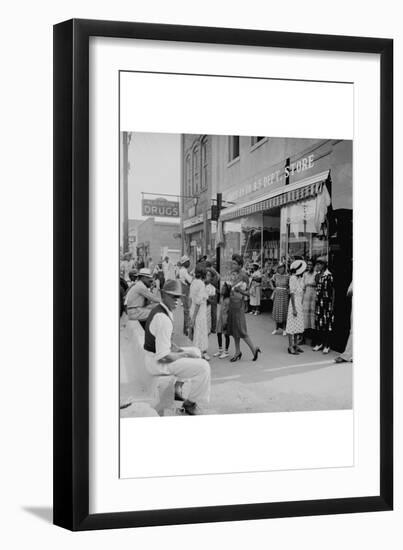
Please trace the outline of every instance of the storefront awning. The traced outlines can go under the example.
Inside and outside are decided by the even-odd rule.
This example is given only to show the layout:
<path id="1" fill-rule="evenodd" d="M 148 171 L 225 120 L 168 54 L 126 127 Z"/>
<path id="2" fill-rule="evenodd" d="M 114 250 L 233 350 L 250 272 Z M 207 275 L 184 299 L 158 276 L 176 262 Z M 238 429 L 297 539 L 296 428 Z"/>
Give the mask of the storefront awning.
<path id="1" fill-rule="evenodd" d="M 225 221 L 259 212 L 264 211 L 290 203 L 316 196 L 322 189 L 324 183 L 329 177 L 330 169 L 292 184 L 279 188 L 274 191 L 266 193 L 248 202 L 237 204 L 221 211 L 220 221 Z"/>

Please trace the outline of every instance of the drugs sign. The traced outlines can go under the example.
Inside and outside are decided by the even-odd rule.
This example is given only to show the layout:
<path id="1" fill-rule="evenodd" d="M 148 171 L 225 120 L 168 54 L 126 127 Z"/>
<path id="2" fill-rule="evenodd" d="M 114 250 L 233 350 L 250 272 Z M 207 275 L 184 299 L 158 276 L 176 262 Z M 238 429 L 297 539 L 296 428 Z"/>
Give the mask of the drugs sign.
<path id="1" fill-rule="evenodd" d="M 175 201 L 169 201 L 163 198 L 151 199 L 146 199 L 142 198 L 142 215 L 145 216 L 170 217 L 179 217 L 179 202 Z"/>

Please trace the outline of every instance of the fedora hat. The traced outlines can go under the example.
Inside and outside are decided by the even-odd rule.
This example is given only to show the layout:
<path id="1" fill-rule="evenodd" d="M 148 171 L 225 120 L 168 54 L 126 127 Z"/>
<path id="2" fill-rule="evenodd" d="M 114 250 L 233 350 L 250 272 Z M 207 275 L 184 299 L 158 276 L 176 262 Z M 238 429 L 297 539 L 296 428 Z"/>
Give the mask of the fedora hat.
<path id="1" fill-rule="evenodd" d="M 290 268 L 291 270 L 295 270 L 296 275 L 301 275 L 306 269 L 307 265 L 305 261 L 303 260 L 296 260 L 291 264 Z"/>
<path id="2" fill-rule="evenodd" d="M 180 262 L 182 265 L 188 261 L 190 262 L 190 258 L 186 255 L 183 255 L 181 258 Z"/>
<path id="3" fill-rule="evenodd" d="M 168 294 L 176 296 L 182 296 L 182 286 L 179 280 L 175 280 L 171 279 L 166 281 L 162 289 L 162 291 Z"/>
<path id="4" fill-rule="evenodd" d="M 152 274 L 150 269 L 146 268 L 141 268 L 138 273 L 138 277 L 147 277 L 152 278 Z"/>

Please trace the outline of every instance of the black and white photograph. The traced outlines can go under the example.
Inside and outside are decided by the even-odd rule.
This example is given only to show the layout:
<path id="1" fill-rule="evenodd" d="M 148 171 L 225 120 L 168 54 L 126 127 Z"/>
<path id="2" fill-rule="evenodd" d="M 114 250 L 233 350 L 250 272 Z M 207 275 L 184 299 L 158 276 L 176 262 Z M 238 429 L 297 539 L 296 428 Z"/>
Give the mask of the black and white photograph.
<path id="1" fill-rule="evenodd" d="M 80 21 L 59 26 L 60 62 L 74 60 L 74 102 L 63 84 L 66 74 L 58 65 L 57 94 L 70 135 L 65 135 L 56 109 L 57 175 L 65 183 L 57 194 L 56 247 L 57 304 L 64 304 L 63 325 L 56 324 L 57 358 L 63 368 L 54 370 L 59 429 L 70 430 L 68 411 L 74 412 L 73 457 L 81 458 L 72 474 L 81 487 L 82 516 L 62 521 L 79 527 L 143 525 L 192 521 L 210 521 L 386 509 L 390 504 L 385 457 L 390 449 L 390 319 L 391 277 L 388 249 L 391 198 L 388 175 L 390 145 L 385 96 L 391 44 L 358 38 L 347 42 L 318 36 L 307 52 L 298 35 L 195 29 Z M 70 487 L 61 469 L 71 463 L 56 461 L 57 499 Z M 73 368 L 62 344 L 71 327 Z M 63 259 L 61 241 L 74 252 L 71 265 Z M 59 437 L 55 447 L 70 457 L 66 441 Z M 65 42 L 66 35 L 77 45 L 73 57 Z M 73 310 L 66 300 L 64 286 L 71 290 Z M 63 169 L 72 161 L 72 180 Z M 370 52 L 385 48 L 380 57 Z M 59 499 L 64 514 L 70 509 Z"/>
<path id="2" fill-rule="evenodd" d="M 120 418 L 183 416 L 342 410 L 353 409 L 353 336 L 352 313 L 353 287 L 353 141 L 348 139 L 323 139 L 264 136 L 153 133 L 153 132 L 120 131 L 120 255 L 119 259 L 120 333 Z"/>
<path id="3" fill-rule="evenodd" d="M 403 516 L 401 480 L 394 466 L 403 460 L 399 358 L 403 355 L 401 291 L 403 216 L 403 187 L 395 177 L 394 153 L 403 147 L 394 97 L 402 97 L 403 34 L 398 3 L 387 0 L 372 10 L 361 0 L 329 6 L 315 2 L 186 2 L 182 0 L 143 2 L 22 2 L 5 4 L 3 32 L 2 143 L 3 236 L 2 305 L 3 426 L 2 483 L 3 548 L 14 548 L 71 549 L 123 547 L 151 550 L 268 548 L 321 550 L 399 548 Z"/>

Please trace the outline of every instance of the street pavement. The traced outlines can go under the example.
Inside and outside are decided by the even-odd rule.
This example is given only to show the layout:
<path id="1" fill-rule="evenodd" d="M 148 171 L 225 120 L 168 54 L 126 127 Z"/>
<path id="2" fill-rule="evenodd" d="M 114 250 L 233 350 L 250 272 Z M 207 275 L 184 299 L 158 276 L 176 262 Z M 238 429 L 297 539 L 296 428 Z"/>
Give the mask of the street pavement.
<path id="1" fill-rule="evenodd" d="M 262 351 L 257 361 L 253 363 L 251 352 L 245 343 L 241 340 L 242 359 L 232 364 L 229 360 L 234 352 L 234 345 L 231 338 L 230 357 L 222 360 L 211 356 L 217 351 L 217 338 L 215 334 L 210 335 L 208 352 L 211 357 L 211 398 L 208 412 L 213 414 L 328 410 L 352 409 L 352 363 L 335 364 L 334 359 L 338 354 L 332 351 L 326 355 L 321 352 L 313 352 L 310 346 L 301 346 L 305 353 L 295 356 L 287 353 L 288 338 L 281 335 L 272 335 L 274 324 L 270 313 L 263 313 L 257 316 L 246 314 L 248 332 L 253 341 Z M 180 305 L 175 313 L 174 341 L 179 345 L 191 345 L 190 341 L 182 334 L 183 316 Z"/>
<path id="2" fill-rule="evenodd" d="M 334 359 L 338 354 L 332 351 L 326 355 L 321 352 L 313 352 L 310 346 L 301 346 L 305 353 L 298 355 L 291 355 L 287 352 L 288 337 L 280 335 L 271 335 L 275 325 L 269 312 L 257 316 L 246 314 L 248 332 L 255 345 L 259 346 L 262 352 L 256 362 L 252 362 L 252 355 L 246 344 L 241 340 L 242 359 L 234 363 L 230 363 L 230 358 L 234 353 L 234 344 L 231 338 L 230 357 L 221 360 L 212 356 L 218 350 L 216 334 L 210 334 L 208 352 L 211 357 L 211 396 L 209 406 L 204 412 L 210 414 L 335 410 L 352 409 L 352 391 L 353 363 L 335 364 Z M 180 304 L 174 314 L 174 342 L 180 346 L 191 345 L 190 341 L 183 333 L 183 311 Z M 129 402 L 133 393 L 133 385 L 121 383 L 120 402 Z M 123 416 L 144 416 L 136 407 L 121 410 Z M 176 414 L 174 408 L 171 413 L 167 409 L 166 414 Z"/>

